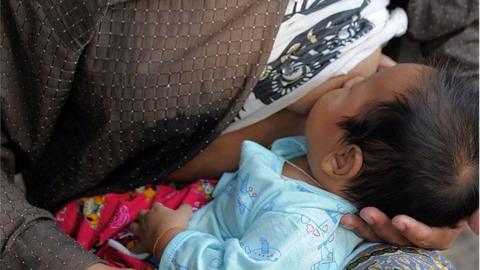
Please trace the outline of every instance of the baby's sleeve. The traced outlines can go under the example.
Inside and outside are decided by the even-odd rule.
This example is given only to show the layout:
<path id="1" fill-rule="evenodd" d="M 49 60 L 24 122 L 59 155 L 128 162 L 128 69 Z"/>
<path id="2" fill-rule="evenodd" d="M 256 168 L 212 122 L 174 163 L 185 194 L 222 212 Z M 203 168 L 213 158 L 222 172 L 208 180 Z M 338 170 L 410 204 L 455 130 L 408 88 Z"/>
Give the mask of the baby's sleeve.
<path id="1" fill-rule="evenodd" d="M 323 235 L 320 227 L 313 226 L 305 216 L 274 211 L 270 211 L 263 214 L 255 220 L 242 237 L 226 239 L 225 241 L 219 239 L 210 234 L 193 231 L 185 231 L 177 235 L 167 246 L 161 259 L 159 266 L 160 270 L 173 269 L 271 269 L 314 269 L 334 269 L 341 262 L 333 262 L 334 258 L 323 253 L 321 249 L 331 239 L 330 235 Z"/>

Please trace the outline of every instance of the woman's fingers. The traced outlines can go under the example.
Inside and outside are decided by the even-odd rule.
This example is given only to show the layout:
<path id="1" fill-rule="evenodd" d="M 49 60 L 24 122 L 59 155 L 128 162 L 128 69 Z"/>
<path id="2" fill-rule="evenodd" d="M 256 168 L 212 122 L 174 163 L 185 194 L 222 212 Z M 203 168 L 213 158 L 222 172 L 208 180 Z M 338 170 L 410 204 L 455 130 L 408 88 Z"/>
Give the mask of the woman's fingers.
<path id="1" fill-rule="evenodd" d="M 382 241 L 370 228 L 366 222 L 359 217 L 353 214 L 345 214 L 341 219 L 341 225 L 346 228 L 353 231 L 359 235 L 363 238 L 364 238 L 371 242 L 380 242 Z"/>
<path id="2" fill-rule="evenodd" d="M 472 231 L 473 232 L 477 235 L 479 235 L 479 210 L 477 209 L 472 215 L 469 219 L 468 222 L 469 226 Z"/>
<path id="3" fill-rule="evenodd" d="M 342 85 L 343 88 L 348 89 L 362 81 L 366 79 L 365 78 L 364 76 L 356 76 L 351 79 L 350 79 Z"/>
<path id="4" fill-rule="evenodd" d="M 383 54 L 381 54 L 378 65 L 377 70 L 377 71 L 381 71 L 388 68 L 393 66 L 397 64 L 396 62 L 389 57 Z"/>
<path id="5" fill-rule="evenodd" d="M 399 215 L 390 220 L 386 215 L 376 208 L 372 207 L 366 207 L 360 211 L 361 218 L 354 215 L 346 215 L 342 217 L 341 224 L 345 227 L 354 231 L 366 239 L 373 242 L 385 242 L 396 245 L 412 245 L 429 249 L 447 249 L 451 245 L 453 241 L 466 225 L 467 221 L 462 221 L 458 224 L 456 229 L 445 227 L 443 228 L 431 227 L 405 215 Z"/>
<path id="6" fill-rule="evenodd" d="M 408 216 L 400 215 L 393 218 L 392 223 L 402 234 L 402 235 L 416 246 L 429 249 L 437 249 L 441 250 L 449 248 L 458 234 L 462 231 L 466 224 L 466 220 L 459 223 L 458 228 L 454 229 L 446 227 L 443 228 L 431 227 L 420 222 Z"/>
<path id="7" fill-rule="evenodd" d="M 392 244 L 397 245 L 403 246 L 411 244 L 395 227 L 392 223 L 391 219 L 382 212 L 376 208 L 372 207 L 366 207 L 360 211 L 360 215 L 368 224 L 373 232 L 381 239 L 385 242 Z"/>

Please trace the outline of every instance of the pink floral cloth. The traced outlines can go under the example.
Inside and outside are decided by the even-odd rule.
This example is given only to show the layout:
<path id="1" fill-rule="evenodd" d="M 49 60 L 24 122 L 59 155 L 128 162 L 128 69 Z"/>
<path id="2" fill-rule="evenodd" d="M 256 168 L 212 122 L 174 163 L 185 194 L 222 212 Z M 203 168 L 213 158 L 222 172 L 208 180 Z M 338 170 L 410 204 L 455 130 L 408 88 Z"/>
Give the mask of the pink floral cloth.
<path id="1" fill-rule="evenodd" d="M 134 237 L 128 230 L 129 224 L 134 221 L 139 211 L 143 209 L 149 209 L 154 202 L 161 202 L 164 206 L 175 209 L 184 204 L 189 204 L 195 209 L 199 209 L 210 200 L 217 180 L 207 180 L 201 179 L 179 190 L 174 187 L 165 185 L 149 185 L 138 188 L 133 191 L 120 194 L 112 193 L 91 197 L 82 198 L 69 203 L 56 213 L 55 217 L 62 230 L 76 240 L 87 250 L 91 250 L 110 265 L 120 267 L 128 267 L 136 269 L 154 269 L 154 262 L 133 256 L 127 252 L 115 247 L 116 242 L 130 250 L 135 244 Z"/>

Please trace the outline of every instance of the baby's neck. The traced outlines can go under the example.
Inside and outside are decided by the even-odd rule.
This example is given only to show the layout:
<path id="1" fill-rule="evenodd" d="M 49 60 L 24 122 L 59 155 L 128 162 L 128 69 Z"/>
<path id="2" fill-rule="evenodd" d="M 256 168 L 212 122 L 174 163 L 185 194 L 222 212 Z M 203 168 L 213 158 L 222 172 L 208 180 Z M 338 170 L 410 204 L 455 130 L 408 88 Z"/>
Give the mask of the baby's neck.
<path id="1" fill-rule="evenodd" d="M 306 156 L 301 156 L 288 161 L 284 165 L 283 169 L 282 174 L 288 177 L 296 179 L 305 182 L 309 184 L 320 188 L 325 189 L 319 180 L 315 179 L 312 174 L 310 170 Z"/>
<path id="2" fill-rule="evenodd" d="M 344 198 L 344 194 L 342 194 L 336 190 L 328 188 L 330 186 L 323 182 L 324 179 L 319 179 L 314 177 L 309 167 L 308 160 L 306 156 L 301 156 L 296 158 L 295 158 L 286 162 L 283 167 L 282 174 L 286 176 L 297 180 L 302 181 L 308 184 L 322 189 L 335 194 Z"/>

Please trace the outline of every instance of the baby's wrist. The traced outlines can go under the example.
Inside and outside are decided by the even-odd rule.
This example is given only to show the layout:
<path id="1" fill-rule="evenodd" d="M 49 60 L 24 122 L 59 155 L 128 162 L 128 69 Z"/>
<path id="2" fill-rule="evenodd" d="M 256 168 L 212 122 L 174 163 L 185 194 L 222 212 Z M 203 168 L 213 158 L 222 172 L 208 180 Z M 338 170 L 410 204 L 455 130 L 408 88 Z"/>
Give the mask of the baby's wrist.
<path id="1" fill-rule="evenodd" d="M 168 244 L 176 235 L 184 230 L 184 228 L 178 227 L 172 227 L 162 232 L 156 239 L 152 249 L 152 253 L 154 257 L 160 260 L 163 253 L 165 249 Z"/>

